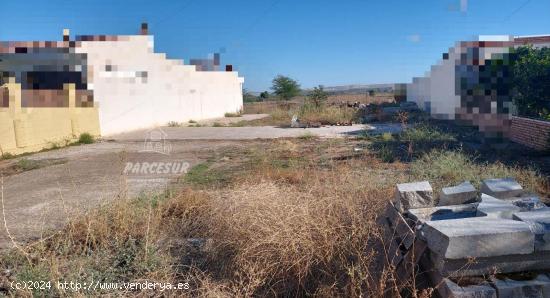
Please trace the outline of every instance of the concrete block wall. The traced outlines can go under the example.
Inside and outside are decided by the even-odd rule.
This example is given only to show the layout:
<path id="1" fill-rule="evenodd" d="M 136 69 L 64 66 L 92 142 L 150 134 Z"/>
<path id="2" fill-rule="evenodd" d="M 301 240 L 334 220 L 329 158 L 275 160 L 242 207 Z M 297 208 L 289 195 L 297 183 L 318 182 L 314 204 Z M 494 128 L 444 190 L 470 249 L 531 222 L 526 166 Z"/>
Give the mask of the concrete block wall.
<path id="1" fill-rule="evenodd" d="M 532 148 L 538 150 L 546 150 L 550 149 L 550 122 L 526 118 L 518 117 L 512 117 L 512 123 L 511 128 L 510 139 L 515 142 Z"/>
<path id="2" fill-rule="evenodd" d="M 76 97 L 76 93 L 74 84 L 66 84 L 65 88 L 69 95 L 69 107 L 21 107 L 21 85 L 14 82 L 5 85 L 9 91 L 9 107 L 0 107 L 0 149 L 1 153 L 19 154 L 29 152 L 37 151 L 50 147 L 55 143 L 76 140 L 80 134 L 86 132 L 99 137 L 100 132 L 98 111 L 97 107 L 87 107 L 83 108 L 75 106 Z"/>

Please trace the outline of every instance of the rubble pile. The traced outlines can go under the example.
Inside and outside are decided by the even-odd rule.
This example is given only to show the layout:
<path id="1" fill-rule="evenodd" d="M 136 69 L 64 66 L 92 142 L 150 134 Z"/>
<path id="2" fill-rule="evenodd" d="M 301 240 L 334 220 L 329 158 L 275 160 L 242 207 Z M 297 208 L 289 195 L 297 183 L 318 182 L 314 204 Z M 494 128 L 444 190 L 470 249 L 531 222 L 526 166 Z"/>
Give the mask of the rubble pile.
<path id="1" fill-rule="evenodd" d="M 429 181 L 401 184 L 397 185 L 394 201 L 389 203 L 382 220 L 386 227 L 387 250 L 391 256 L 390 261 L 396 268 L 399 282 L 403 282 L 410 277 L 415 268 L 424 275 L 430 285 L 435 288 L 441 297 L 550 297 L 550 208 L 545 205 L 537 195 L 526 192 L 513 178 L 483 180 L 479 191 L 469 182 L 442 189 L 441 194 L 436 198 Z"/>

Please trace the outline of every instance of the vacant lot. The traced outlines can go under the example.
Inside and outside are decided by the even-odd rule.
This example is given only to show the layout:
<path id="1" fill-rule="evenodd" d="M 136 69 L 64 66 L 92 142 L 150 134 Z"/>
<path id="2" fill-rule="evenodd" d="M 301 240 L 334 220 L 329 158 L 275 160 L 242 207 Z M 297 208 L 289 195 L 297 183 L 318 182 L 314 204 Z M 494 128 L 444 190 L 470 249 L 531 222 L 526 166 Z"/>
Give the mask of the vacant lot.
<path id="1" fill-rule="evenodd" d="M 7 286 L 11 281 L 38 280 L 95 282 L 148 281 L 189 283 L 189 289 L 178 294 L 216 296 L 377 296 L 402 291 L 426 296 L 431 292 L 412 280 L 402 288 L 396 288 L 392 281 L 393 273 L 383 249 L 380 228 L 375 220 L 391 197 L 396 183 L 429 178 L 439 192 L 440 187 L 461 182 L 468 179 L 477 184 L 482 178 L 510 176 L 517 178 L 528 189 L 549 195 L 547 178 L 527 166 L 482 161 L 451 143 L 457 140 L 446 133 L 429 129 L 395 135 L 346 139 L 320 139 L 313 137 L 258 141 L 215 148 L 178 183 L 179 190 L 131 199 L 121 199 L 73 220 L 59 233 L 32 246 L 24 246 L 5 252 L 0 259 L 4 272 L 2 276 L 5 291 L 12 295 L 29 294 L 33 291 L 13 291 Z M 113 294 L 112 290 L 91 292 L 84 290 L 73 292 L 53 287 L 47 292 L 51 295 L 70 295 Z M 414 141 L 413 151 L 391 159 L 386 157 L 389 151 L 408 143 Z M 140 295 L 144 292 L 120 290 L 116 294 Z M 44 291 L 35 290 L 34 294 L 45 295 Z M 163 295 L 152 290 L 151 295 Z"/>

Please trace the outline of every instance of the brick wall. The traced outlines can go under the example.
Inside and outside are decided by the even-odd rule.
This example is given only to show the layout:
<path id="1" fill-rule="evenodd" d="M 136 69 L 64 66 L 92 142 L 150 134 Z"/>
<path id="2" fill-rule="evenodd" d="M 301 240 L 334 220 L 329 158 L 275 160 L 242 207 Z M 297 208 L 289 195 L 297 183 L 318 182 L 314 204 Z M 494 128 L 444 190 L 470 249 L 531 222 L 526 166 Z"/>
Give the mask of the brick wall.
<path id="1" fill-rule="evenodd" d="M 543 121 L 526 118 L 517 117 L 513 117 L 512 122 L 510 138 L 513 142 L 519 143 L 538 150 L 543 150 L 550 149 L 549 143 L 550 133 L 550 122 Z"/>

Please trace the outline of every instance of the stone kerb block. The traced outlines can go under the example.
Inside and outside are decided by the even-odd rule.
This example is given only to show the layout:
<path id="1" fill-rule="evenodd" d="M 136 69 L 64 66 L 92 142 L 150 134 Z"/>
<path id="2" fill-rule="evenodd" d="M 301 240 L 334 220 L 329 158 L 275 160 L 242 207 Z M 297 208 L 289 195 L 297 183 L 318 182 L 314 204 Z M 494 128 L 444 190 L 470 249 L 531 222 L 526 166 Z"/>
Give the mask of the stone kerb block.
<path id="1" fill-rule="evenodd" d="M 409 209 L 418 208 L 431 207 L 435 206 L 435 201 L 433 193 L 433 189 L 428 181 L 424 181 L 420 182 L 415 182 L 411 183 L 397 184 L 396 188 L 395 199 L 395 206 L 401 213 Z"/>
<path id="2" fill-rule="evenodd" d="M 501 199 L 506 198 L 510 198 L 518 196 L 523 194 L 523 187 L 512 178 L 504 178 L 502 179 L 488 179 L 484 180 L 481 186 L 481 192 L 488 195 Z"/>
<path id="3" fill-rule="evenodd" d="M 519 220 L 528 224 L 531 230 L 535 235 L 535 251 L 550 251 L 550 210 L 544 211 L 538 211 L 522 212 L 513 214 L 514 219 Z"/>
<path id="4" fill-rule="evenodd" d="M 510 279 L 499 280 L 493 278 L 493 284 L 496 289 L 499 298 L 512 298 L 535 297 L 550 297 L 550 278 L 544 274 L 539 274 L 538 277 L 532 280 L 523 280 L 519 281 Z"/>
<path id="5" fill-rule="evenodd" d="M 462 287 L 458 285 L 454 282 L 447 278 L 444 278 L 438 287 L 438 291 L 442 297 L 465 298 L 497 298 L 497 293 L 495 288 L 494 288 L 487 282 L 482 283 L 478 285 L 471 285 Z"/>
<path id="6" fill-rule="evenodd" d="M 439 201 L 438 206 L 444 206 L 464 204 L 473 202 L 477 200 L 477 192 L 475 188 L 469 181 L 466 181 L 454 187 L 449 187 L 443 188 L 440 197 Z"/>
<path id="7" fill-rule="evenodd" d="M 425 208 L 411 209 L 408 210 L 407 215 L 409 219 L 418 224 L 420 224 L 426 221 L 431 221 L 444 220 L 464 218 L 475 217 L 477 216 L 477 203 L 473 203 L 469 204 L 455 205 L 445 206 L 441 206 Z"/>
<path id="8" fill-rule="evenodd" d="M 484 217 L 495 218 L 512 219 L 514 213 L 520 212 L 521 208 L 515 205 L 510 202 L 498 199 L 486 194 L 481 194 L 481 201 L 478 205 L 477 210 L 477 216 Z"/>
<path id="9" fill-rule="evenodd" d="M 524 196 L 517 198 L 513 198 L 506 201 L 508 201 L 513 204 L 521 208 L 521 212 L 530 211 L 542 210 L 546 210 L 546 209 L 550 210 L 550 208 L 545 205 L 540 199 L 538 196 L 534 195 L 527 195 L 529 196 Z"/>
<path id="10" fill-rule="evenodd" d="M 520 221 L 505 219 L 499 219 L 483 217 L 468 218 L 434 221 L 429 221 L 424 224 L 420 233 L 422 237 L 426 239 L 429 249 L 444 259 L 466 259 L 472 257 L 477 258 L 524 254 L 530 254 L 534 252 L 534 246 L 535 236 L 532 232 L 528 224 Z"/>

